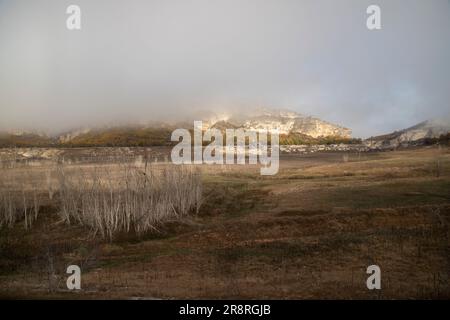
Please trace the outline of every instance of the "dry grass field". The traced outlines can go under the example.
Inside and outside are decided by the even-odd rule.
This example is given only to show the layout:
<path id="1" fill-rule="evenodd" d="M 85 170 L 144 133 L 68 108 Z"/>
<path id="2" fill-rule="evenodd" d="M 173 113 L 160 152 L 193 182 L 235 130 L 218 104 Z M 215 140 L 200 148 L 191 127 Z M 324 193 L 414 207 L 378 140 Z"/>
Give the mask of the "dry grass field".
<path id="1" fill-rule="evenodd" d="M 450 149 L 430 147 L 400 151 L 363 153 L 321 153 L 306 155 L 281 155 L 280 172 L 274 176 L 260 176 L 258 168 L 250 166 L 202 166 L 198 169 L 202 188 L 201 206 L 197 212 L 193 205 L 184 209 L 185 214 L 170 214 L 141 232 L 115 228 L 112 237 L 102 235 L 96 225 L 74 221 L 69 224 L 61 214 L 61 206 L 65 203 L 62 191 L 45 181 L 58 179 L 47 166 L 7 168 L 1 169 L 1 187 L 4 195 L 11 191 L 19 199 L 27 199 L 27 222 L 24 215 L 0 229 L 0 297 L 5 298 L 142 298 L 169 299 L 173 298 L 364 299 L 450 299 Z M 65 171 L 82 170 L 91 178 L 93 171 L 101 169 L 100 180 L 105 179 L 111 184 L 100 192 L 120 189 L 124 179 L 115 165 L 107 164 L 79 164 L 67 165 Z M 80 265 L 82 272 L 82 291 L 74 292 L 66 290 L 66 267 L 72 264 Z M 379 265 L 382 273 L 382 290 L 369 291 L 366 286 L 366 267 L 373 264 Z M 192 177 L 178 176 L 170 185 L 171 190 L 180 184 L 193 182 Z M 180 199 L 194 195 L 185 190 Z M 115 191 L 114 196 L 119 197 L 121 193 Z M 166 165 L 151 165 L 160 168 Z"/>

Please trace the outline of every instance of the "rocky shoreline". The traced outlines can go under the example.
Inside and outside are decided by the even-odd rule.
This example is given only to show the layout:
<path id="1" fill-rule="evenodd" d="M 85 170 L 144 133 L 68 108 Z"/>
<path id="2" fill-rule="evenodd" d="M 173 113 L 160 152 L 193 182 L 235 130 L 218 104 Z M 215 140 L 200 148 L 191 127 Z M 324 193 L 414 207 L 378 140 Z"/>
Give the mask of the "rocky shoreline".
<path id="1" fill-rule="evenodd" d="M 19 162 L 26 161 L 32 161 L 59 160 L 76 162 L 105 161 L 113 161 L 118 159 L 131 160 L 148 157 L 150 161 L 167 161 L 171 151 L 171 147 L 102 147 L 80 148 L 36 148 L 0 148 L 0 161 L 4 162 L 9 161 L 15 161 Z M 364 144 L 331 144 L 327 145 L 280 145 L 280 154 L 309 154 L 319 152 L 365 152 L 386 150 L 391 148 L 383 148 L 371 146 Z"/>

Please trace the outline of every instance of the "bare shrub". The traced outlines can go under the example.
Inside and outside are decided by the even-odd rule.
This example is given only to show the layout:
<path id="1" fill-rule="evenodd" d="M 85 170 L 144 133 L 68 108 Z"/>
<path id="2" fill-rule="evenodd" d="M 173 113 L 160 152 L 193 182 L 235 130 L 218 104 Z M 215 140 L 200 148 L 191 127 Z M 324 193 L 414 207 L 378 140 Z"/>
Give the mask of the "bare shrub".
<path id="1" fill-rule="evenodd" d="M 7 169 L 3 169 L 1 173 L 0 186 L 0 228 L 4 226 L 11 227 L 18 221 L 23 219 L 25 230 L 31 227 L 33 222 L 37 219 L 41 202 L 36 186 L 34 184 L 34 180 L 27 176 L 23 175 L 11 177 Z M 12 186 L 5 184 L 9 180 L 14 180 L 14 185 Z"/>
<path id="2" fill-rule="evenodd" d="M 111 239 L 115 233 L 133 231 L 139 234 L 154 229 L 162 221 L 183 216 L 195 210 L 199 210 L 201 203 L 201 180 L 199 172 L 189 167 L 171 166 L 147 166 L 147 162 L 144 170 L 126 165 L 112 167 L 96 167 L 88 171 L 79 168 L 67 170 L 62 166 L 58 166 L 58 177 L 60 201 L 60 217 L 69 224 L 75 222 L 87 226 L 103 237 Z"/>
<path id="3" fill-rule="evenodd" d="M 58 215 L 68 224 L 75 223 L 89 227 L 94 233 L 111 239 L 115 233 L 133 231 L 139 234 L 156 228 L 161 221 L 180 217 L 199 210 L 202 198 L 201 178 L 200 171 L 192 167 L 169 165 L 152 165 L 146 158 L 145 162 L 101 165 L 81 165 L 77 166 L 65 165 L 60 161 L 49 168 L 18 168 L 2 169 L 0 173 L 0 227 L 11 227 L 17 222 L 22 221 L 27 230 L 37 218 L 43 200 L 58 205 Z"/>
<path id="4" fill-rule="evenodd" d="M 16 212 L 18 211 L 17 208 L 17 204 L 15 200 L 13 199 L 13 195 L 9 192 L 2 190 L 0 193 L 0 227 L 7 226 L 13 226 L 16 221 L 17 217 Z"/>

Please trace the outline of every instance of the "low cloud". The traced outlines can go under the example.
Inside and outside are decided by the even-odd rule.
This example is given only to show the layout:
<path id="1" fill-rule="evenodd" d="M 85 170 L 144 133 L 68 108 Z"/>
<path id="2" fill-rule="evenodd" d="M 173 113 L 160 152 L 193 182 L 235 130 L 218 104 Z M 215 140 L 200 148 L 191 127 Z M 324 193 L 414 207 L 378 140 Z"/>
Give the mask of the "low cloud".
<path id="1" fill-rule="evenodd" d="M 50 1 L 0 0 L 0 129 L 30 128 L 54 132 L 81 126 L 99 125 L 122 122 L 180 119 L 198 110 L 240 110 L 261 106 L 292 109 L 352 128 L 355 136 L 365 137 L 402 128 L 426 119 L 443 117 L 449 114 L 450 89 L 450 3 L 446 0 L 377 0 L 382 10 L 382 30 L 370 31 L 366 28 L 366 8 L 373 2 L 364 0 L 301 0 L 196 0 L 190 1 L 172 0 L 134 1 L 104 0 Z M 82 9 L 82 31 L 66 30 L 66 7 L 75 2 Z"/>

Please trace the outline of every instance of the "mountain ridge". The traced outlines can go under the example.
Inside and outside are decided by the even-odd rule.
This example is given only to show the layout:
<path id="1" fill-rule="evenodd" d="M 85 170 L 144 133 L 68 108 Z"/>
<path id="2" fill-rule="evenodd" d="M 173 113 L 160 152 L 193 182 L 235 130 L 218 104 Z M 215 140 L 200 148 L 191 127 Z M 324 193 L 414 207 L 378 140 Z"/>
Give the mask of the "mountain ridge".
<path id="1" fill-rule="evenodd" d="M 250 131 L 277 130 L 280 134 L 280 144 L 292 145 L 309 144 L 350 144 L 361 143 L 370 149 L 395 148 L 401 146 L 418 145 L 435 141 L 450 132 L 450 124 L 441 120 L 426 120 L 408 128 L 369 138 L 364 140 L 352 138 L 350 129 L 320 119 L 316 117 L 305 115 L 286 109 L 272 109 L 263 108 L 245 113 L 225 114 L 216 114 L 212 112 L 203 113 L 203 129 L 214 128 L 221 130 L 242 128 Z M 94 128 L 82 127 L 53 135 L 46 134 L 42 132 L 30 132 L 17 130 L 0 132 L 0 147 L 79 147 L 102 146 L 165 146 L 174 144 L 170 139 L 172 131 L 178 128 L 192 129 L 193 122 L 186 120 L 182 122 L 158 122 L 154 121 L 137 124 L 113 125 Z"/>
<path id="2" fill-rule="evenodd" d="M 20 145 L 27 145 L 26 141 L 27 137 L 34 141 L 39 140 L 39 145 L 85 146 L 96 145 L 143 145 L 150 144 L 164 145 L 170 142 L 170 132 L 178 128 L 190 129 L 193 124 L 186 120 L 178 123 L 162 122 L 148 122 L 144 124 L 132 124 L 105 126 L 96 128 L 82 127 L 56 134 L 50 135 L 40 132 L 15 131 L 4 134 L 2 140 L 0 136 L 0 146 L 15 144 Z M 306 116 L 288 109 L 276 109 L 260 108 L 246 113 L 222 114 L 209 111 L 195 116 L 202 119 L 204 125 L 202 129 L 217 128 L 224 130 L 241 128 L 252 131 L 261 131 L 266 130 L 271 131 L 278 130 L 281 135 L 289 136 L 294 135 L 308 137 L 307 141 L 325 137 L 332 137 L 346 139 L 351 138 L 351 130 L 311 116 Z M 14 143 L 6 143 L 7 139 Z M 156 140 L 153 136 L 159 136 Z M 166 136 L 166 142 L 162 136 Z"/>
<path id="3" fill-rule="evenodd" d="M 407 128 L 386 134 L 368 138 L 364 142 L 365 145 L 372 148 L 396 148 L 401 146 L 418 145 L 440 139 L 441 137 L 445 137 L 450 131 L 450 124 L 442 120 L 430 119 L 431 120 L 426 120 Z"/>

